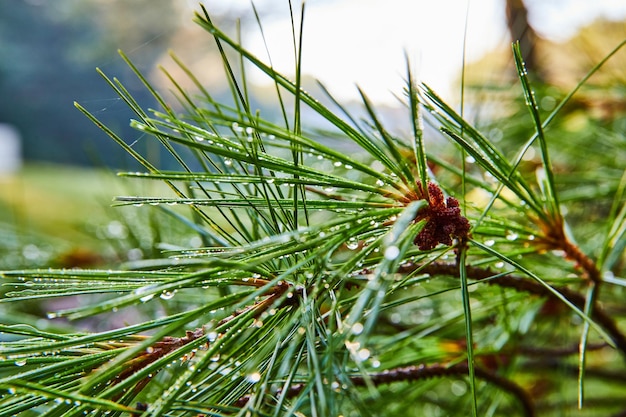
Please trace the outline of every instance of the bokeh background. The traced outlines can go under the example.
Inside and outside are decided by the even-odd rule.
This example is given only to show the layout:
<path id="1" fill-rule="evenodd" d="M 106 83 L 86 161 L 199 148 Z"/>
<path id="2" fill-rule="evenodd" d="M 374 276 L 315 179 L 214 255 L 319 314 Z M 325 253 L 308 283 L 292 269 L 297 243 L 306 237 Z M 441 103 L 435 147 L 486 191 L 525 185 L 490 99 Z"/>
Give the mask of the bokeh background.
<path id="1" fill-rule="evenodd" d="M 117 49 L 123 50 L 156 85 L 168 86 L 156 67 L 169 62 L 168 51 L 173 50 L 192 68 L 212 92 L 219 94 L 224 91 L 223 72 L 211 40 L 192 20 L 198 3 L 184 0 L 87 1 L 73 0 L 6 0 L 0 4 L 0 123 L 13 125 L 21 138 L 21 154 L 25 161 L 45 161 L 67 164 L 119 166 L 126 155 L 74 109 L 72 102 L 78 101 L 124 135 L 137 135 L 126 127 L 132 114 L 94 70 L 97 66 L 108 75 L 117 77 L 141 100 L 149 100 L 148 95 L 118 56 Z M 546 43 L 566 43 L 595 25 L 597 40 L 588 39 L 575 56 L 559 56 L 555 72 L 574 81 L 579 73 L 568 68 L 578 59 L 582 69 L 615 45 L 625 34 L 626 3 L 618 0 L 581 1 L 571 0 L 484 0 L 467 3 L 459 0 L 429 1 L 398 0 L 376 1 L 346 0 L 312 0 L 306 4 L 303 69 L 307 76 L 321 80 L 337 97 L 345 101 L 359 98 L 354 84 L 360 85 L 376 102 L 400 107 L 393 95 L 402 92 L 406 52 L 420 77 L 452 102 L 459 97 L 458 81 L 465 45 L 468 62 L 480 61 L 496 51 L 509 61 L 511 29 L 524 37 L 529 33 L 524 24 L 529 23 L 536 55 L 545 54 Z M 281 71 L 291 72 L 294 62 L 287 0 L 267 0 L 254 2 L 262 19 L 265 38 L 274 65 Z M 267 55 L 248 0 L 205 3 L 223 27 L 234 29 L 236 19 L 241 18 L 243 43 L 263 57 Z M 481 67 L 482 76 L 501 74 L 500 67 L 492 63 Z M 511 25 L 507 20 L 506 8 L 519 8 Z M 554 67 L 554 63 L 532 63 L 537 67 Z M 613 25 L 614 34 L 607 33 L 607 22 Z M 262 102 L 262 88 L 257 91 Z"/>

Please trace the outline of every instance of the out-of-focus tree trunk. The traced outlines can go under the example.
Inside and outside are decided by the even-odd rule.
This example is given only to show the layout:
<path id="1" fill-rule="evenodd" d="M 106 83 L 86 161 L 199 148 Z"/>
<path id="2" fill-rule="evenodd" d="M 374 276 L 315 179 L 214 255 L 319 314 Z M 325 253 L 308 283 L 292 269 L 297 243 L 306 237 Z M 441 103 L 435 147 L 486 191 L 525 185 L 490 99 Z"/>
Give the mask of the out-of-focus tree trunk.
<path id="1" fill-rule="evenodd" d="M 537 34 L 533 28 L 529 23 L 528 18 L 528 11 L 523 0 L 506 0 L 506 15 L 508 28 L 512 41 L 519 41 L 523 58 L 526 64 L 526 68 L 537 78 L 541 79 L 541 68 L 538 68 L 536 49 Z"/>

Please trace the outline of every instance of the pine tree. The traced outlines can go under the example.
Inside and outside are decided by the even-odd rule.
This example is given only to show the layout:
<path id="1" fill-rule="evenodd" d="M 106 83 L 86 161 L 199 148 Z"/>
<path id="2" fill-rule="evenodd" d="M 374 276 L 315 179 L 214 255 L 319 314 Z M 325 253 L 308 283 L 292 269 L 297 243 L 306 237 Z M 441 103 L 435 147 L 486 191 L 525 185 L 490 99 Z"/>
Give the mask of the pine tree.
<path id="1" fill-rule="evenodd" d="M 161 145 L 178 164 L 178 170 L 163 170 L 77 103 L 76 107 L 138 161 L 145 170 L 120 175 L 166 184 L 163 195 L 117 197 L 117 206 L 136 205 L 139 212 L 157 210 L 165 215 L 155 227 L 176 227 L 198 235 L 200 247 L 169 247 L 162 258 L 141 261 L 111 270 L 38 270 L 6 271 L 1 274 L 10 289 L 1 301 L 11 303 L 77 295 L 79 305 L 49 313 L 48 319 L 103 318 L 134 309 L 142 319 L 126 326 L 102 331 L 45 331 L 29 324 L 0 324 L 0 331 L 13 338 L 2 343 L 0 354 L 0 416 L 27 415 L 64 416 L 103 415 L 197 416 L 554 415 L 606 415 L 626 410 L 622 384 L 626 342 L 622 302 L 626 225 L 624 147 L 618 128 L 598 122 L 592 126 L 602 143 L 584 144 L 567 135 L 560 118 L 571 98 L 604 63 L 600 63 L 549 112 L 542 110 L 516 44 L 513 50 L 519 81 L 519 118 L 527 124 L 525 132 L 513 137 L 491 137 L 459 114 L 407 70 L 404 104 L 411 134 L 402 135 L 385 126 L 372 102 L 362 90 L 363 118 L 357 118 L 330 95 L 318 100 L 302 89 L 300 68 L 293 82 L 247 51 L 239 42 L 214 25 L 204 7 L 195 19 L 217 43 L 232 93 L 233 103 L 217 102 L 179 59 L 173 58 L 198 89 L 190 93 L 170 76 L 179 103 L 170 105 L 122 53 L 124 59 L 160 105 L 158 110 L 144 110 L 119 80 L 100 74 L 137 116 L 131 125 Z M 282 121 L 268 120 L 250 104 L 244 61 L 266 74 L 274 83 Z M 306 126 L 306 114 L 313 114 L 325 125 Z M 446 140 L 445 146 L 427 140 L 430 134 Z M 507 121 L 495 115 L 499 128 L 506 133 Z"/>

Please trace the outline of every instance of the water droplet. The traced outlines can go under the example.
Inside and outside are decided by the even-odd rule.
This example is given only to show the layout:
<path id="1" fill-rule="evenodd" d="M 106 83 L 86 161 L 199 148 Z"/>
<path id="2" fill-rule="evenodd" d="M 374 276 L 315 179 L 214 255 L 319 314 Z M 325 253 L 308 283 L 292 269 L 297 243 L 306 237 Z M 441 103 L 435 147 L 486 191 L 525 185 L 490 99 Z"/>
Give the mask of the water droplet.
<path id="1" fill-rule="evenodd" d="M 351 331 L 354 335 L 358 335 L 361 334 L 364 328 L 362 324 L 357 322 L 352 326 Z"/>
<path id="2" fill-rule="evenodd" d="M 20 367 L 26 365 L 27 361 L 26 359 L 20 359 L 15 361 L 15 365 Z"/>
<path id="3" fill-rule="evenodd" d="M 369 349 L 363 348 L 357 352 L 357 355 L 356 355 L 359 360 L 363 361 L 368 359 L 370 355 L 370 353 Z"/>
<path id="4" fill-rule="evenodd" d="M 106 227 L 106 233 L 109 238 L 116 239 L 125 239 L 128 235 L 128 231 L 125 225 L 118 221 L 115 220 L 108 223 Z"/>
<path id="5" fill-rule="evenodd" d="M 506 235 L 506 239 L 510 241 L 514 241 L 518 238 L 518 234 L 513 232 L 511 232 Z"/>
<path id="6" fill-rule="evenodd" d="M 336 167 L 340 167 L 342 166 L 342 162 L 338 161 L 336 161 L 332 164 Z"/>
<path id="7" fill-rule="evenodd" d="M 207 338 L 209 342 L 213 342 L 217 339 L 218 335 L 216 332 L 212 331 L 207 334 Z"/>
<path id="8" fill-rule="evenodd" d="M 258 372 L 254 372 L 254 373 L 247 375 L 246 380 L 249 382 L 254 384 L 255 383 L 259 382 L 261 379 L 261 374 Z"/>
<path id="9" fill-rule="evenodd" d="M 175 291 L 163 291 L 160 296 L 161 299 L 168 300 L 173 298 L 175 294 Z"/>
<path id="10" fill-rule="evenodd" d="M 495 240 L 491 239 L 488 240 L 484 242 L 485 245 L 490 247 L 494 245 L 495 244 Z"/>
<path id="11" fill-rule="evenodd" d="M 43 255 L 43 253 L 36 245 L 32 244 L 27 244 L 22 250 L 22 254 L 26 259 L 31 260 L 35 260 Z"/>
<path id="12" fill-rule="evenodd" d="M 16 393 L 16 392 L 15 388 L 12 387 L 8 389 L 8 393 L 11 394 L 11 395 Z"/>
<path id="13" fill-rule="evenodd" d="M 397 313 L 392 313 L 390 316 L 390 321 L 395 324 L 397 324 L 401 322 L 402 318 L 401 314 Z"/>
<path id="14" fill-rule="evenodd" d="M 134 294 L 138 295 L 146 293 L 152 290 L 154 286 L 150 285 L 148 286 L 140 287 L 134 291 Z M 146 302 L 150 300 L 154 297 L 154 293 L 149 293 L 142 297 L 140 297 L 140 301 L 142 302 Z"/>
<path id="15" fill-rule="evenodd" d="M 135 261 L 143 259 L 143 251 L 139 248 L 132 248 L 127 252 L 127 256 L 128 260 L 133 261 Z"/>
<path id="16" fill-rule="evenodd" d="M 462 396 L 466 393 L 467 389 L 465 382 L 459 381 L 453 381 L 450 389 L 452 393 L 456 396 Z"/>
<path id="17" fill-rule="evenodd" d="M 48 312 L 47 314 L 47 318 L 49 319 L 53 319 L 57 318 L 57 314 L 53 312 Z"/>
<path id="18" fill-rule="evenodd" d="M 346 340 L 344 344 L 345 344 L 346 348 L 353 354 L 360 348 L 360 342 L 353 342 Z"/>
<path id="19" fill-rule="evenodd" d="M 399 248 L 396 246 L 390 246 L 385 250 L 384 254 L 384 258 L 388 260 L 394 260 L 399 256 L 400 252 Z"/>
<path id="20" fill-rule="evenodd" d="M 385 182 L 380 179 L 377 179 L 376 181 L 376 185 L 381 186 L 381 187 L 385 185 Z"/>
<path id="21" fill-rule="evenodd" d="M 612 271 L 608 270 L 603 272 L 602 277 L 605 280 L 613 280 L 615 277 L 614 273 Z"/>
<path id="22" fill-rule="evenodd" d="M 358 248 L 359 247 L 359 243 L 355 238 L 351 238 L 347 243 L 346 241 L 346 247 L 350 250 L 354 250 Z"/>
<path id="23" fill-rule="evenodd" d="M 224 163 L 227 166 L 231 166 L 232 164 L 232 160 L 230 159 L 226 159 L 225 158 Z"/>

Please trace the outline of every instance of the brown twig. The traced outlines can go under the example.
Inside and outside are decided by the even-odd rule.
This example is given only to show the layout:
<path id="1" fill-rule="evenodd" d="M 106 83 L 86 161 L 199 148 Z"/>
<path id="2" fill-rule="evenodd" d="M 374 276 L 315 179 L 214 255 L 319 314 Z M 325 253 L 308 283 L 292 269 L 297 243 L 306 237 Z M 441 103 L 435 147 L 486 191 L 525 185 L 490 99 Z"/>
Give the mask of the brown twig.
<path id="1" fill-rule="evenodd" d="M 558 300 L 558 297 L 544 286 L 532 280 L 512 275 L 507 275 L 501 276 L 496 279 L 487 279 L 495 276 L 496 274 L 488 268 L 482 268 L 467 265 L 466 272 L 468 278 L 476 280 L 484 280 L 488 284 L 513 289 L 548 298 Z M 620 331 L 615 321 L 595 302 L 591 310 L 591 318 L 603 328 L 611 337 L 613 341 L 622 354 L 626 356 L 626 336 Z M 417 271 L 434 276 L 439 275 L 459 276 L 459 270 L 457 265 L 452 263 L 446 263 L 435 262 L 425 265 L 410 263 L 400 266 L 398 273 L 407 274 Z M 584 295 L 565 287 L 554 289 L 577 307 L 583 309 L 585 305 L 586 299 Z"/>
<path id="2" fill-rule="evenodd" d="M 155 343 L 126 363 L 125 369 L 112 380 L 112 384 L 117 384 L 159 359 L 197 339 L 202 338 L 205 334 L 204 328 L 199 328 L 192 331 L 186 331 L 185 337 L 172 337 L 168 336 Z M 137 383 L 134 387 L 134 392 L 139 392 L 150 382 L 151 378 L 147 377 Z"/>
<path id="3" fill-rule="evenodd" d="M 202 338 L 205 334 L 204 328 L 199 328 L 192 331 L 187 331 L 185 337 L 172 337 L 168 336 L 155 343 L 126 363 L 126 368 L 119 374 L 115 378 L 112 383 L 117 384 L 159 359 L 197 339 Z M 294 290 L 293 286 L 285 281 L 280 281 L 263 293 L 267 296 L 240 310 L 236 311 L 218 322 L 218 327 L 229 322 L 239 315 L 255 310 L 252 316 L 255 320 L 259 317 L 280 299 L 287 294 L 286 299 L 282 302 L 281 307 L 293 304 L 297 302 L 297 288 L 291 297 L 288 296 L 289 291 Z M 239 285 L 248 285 L 261 288 L 271 282 L 263 279 L 252 278 L 247 281 L 238 282 Z M 140 391 L 149 383 L 151 379 L 147 377 L 137 383 L 134 388 L 136 392 Z"/>
<path id="4" fill-rule="evenodd" d="M 294 286 L 286 282 L 281 280 L 274 286 L 268 289 L 265 293 L 267 297 L 252 304 L 240 310 L 238 310 L 218 322 L 218 327 L 230 321 L 236 317 L 249 311 L 256 310 L 253 316 L 255 319 L 260 316 L 278 300 L 286 294 L 288 295 L 280 307 L 294 304 L 298 299 L 295 294 L 299 292 L 296 288 L 290 298 L 288 294 L 290 290 L 294 289 Z M 261 287 L 270 282 L 263 280 L 257 280 L 257 283 L 249 283 L 246 285 Z M 260 281 L 264 281 L 265 282 L 261 285 Z"/>
<path id="5" fill-rule="evenodd" d="M 579 353 L 580 349 L 579 343 L 568 347 L 556 348 L 545 348 L 526 346 L 518 347 L 515 351 L 529 357 L 551 357 L 549 358 L 564 356 L 574 355 Z M 610 346 L 606 343 L 587 344 L 586 351 L 594 351 L 603 349 Z"/>
<path id="6" fill-rule="evenodd" d="M 376 373 L 368 374 L 367 376 L 357 375 L 349 377 L 351 384 L 356 387 L 362 387 L 369 383 L 375 386 L 397 382 L 408 381 L 413 381 L 454 376 L 462 377 L 467 375 L 469 371 L 467 363 L 457 363 L 459 364 L 448 365 L 436 364 L 412 366 L 391 369 Z M 479 378 L 491 383 L 510 393 L 518 399 L 526 416 L 531 417 L 535 415 L 533 403 L 527 392 L 521 387 L 515 383 L 490 371 L 480 368 L 475 368 L 475 375 Z M 293 384 L 285 394 L 288 397 L 293 397 L 297 395 L 305 388 L 306 384 Z M 240 398 L 234 405 L 242 407 L 249 401 L 250 397 L 246 395 Z M 276 394 L 280 395 L 280 391 Z"/>
<path id="7" fill-rule="evenodd" d="M 597 267 L 596 263 L 589 257 L 581 251 L 579 247 L 571 243 L 569 240 L 565 239 L 561 248 L 565 253 L 568 258 L 576 262 L 576 265 L 584 271 L 588 279 L 596 284 L 600 284 L 602 281 L 600 272 Z"/>
<path id="8" fill-rule="evenodd" d="M 592 259 L 582 252 L 580 248 L 569 240 L 565 233 L 562 218 L 551 223 L 541 222 L 539 223 L 544 232 L 543 236 L 536 239 L 536 244 L 550 250 L 561 250 L 565 253 L 566 258 L 575 262 L 577 267 L 581 268 L 584 272 L 587 279 L 598 286 L 602 281 L 600 272 L 596 264 Z"/>
<path id="9" fill-rule="evenodd" d="M 412 366 L 388 370 L 367 376 L 375 385 L 400 381 L 411 381 L 438 377 L 455 376 L 465 376 L 469 372 L 467 363 L 460 363 L 447 366 L 439 364 Z M 514 382 L 480 367 L 475 367 L 475 376 L 489 382 L 514 395 L 519 401 L 524 411 L 526 416 L 534 416 L 534 408 L 531 399 L 526 391 Z M 361 376 L 351 377 L 351 382 L 356 386 L 364 386 L 367 380 Z"/>
<path id="10" fill-rule="evenodd" d="M 557 373 L 557 377 L 564 375 L 578 376 L 580 372 L 578 365 L 567 364 L 559 360 L 541 359 L 543 360 L 530 361 L 524 364 L 524 366 L 520 368 L 520 372 L 526 372 L 536 375 L 536 371 L 539 370 L 545 374 L 548 371 L 554 371 Z M 622 385 L 626 383 L 626 375 L 621 369 L 611 370 L 589 366 L 585 368 L 585 378 L 594 378 L 605 381 L 610 381 L 618 383 Z"/>

